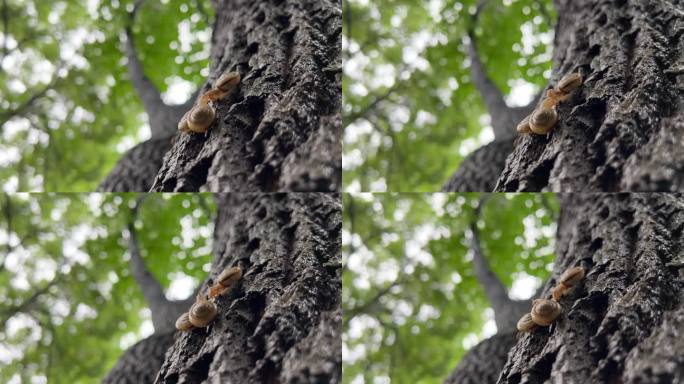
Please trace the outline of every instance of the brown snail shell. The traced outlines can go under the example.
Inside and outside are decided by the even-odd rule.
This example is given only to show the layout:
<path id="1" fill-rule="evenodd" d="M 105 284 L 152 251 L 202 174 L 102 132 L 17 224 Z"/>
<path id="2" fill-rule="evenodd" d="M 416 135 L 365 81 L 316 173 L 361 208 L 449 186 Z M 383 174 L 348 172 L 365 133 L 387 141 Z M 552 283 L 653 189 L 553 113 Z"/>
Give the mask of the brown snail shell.
<path id="1" fill-rule="evenodd" d="M 215 319 L 217 315 L 218 311 L 216 306 L 213 302 L 209 301 L 202 297 L 198 297 L 198 301 L 193 304 L 190 309 L 189 314 L 189 318 L 190 322 L 193 326 L 200 327 L 205 327 Z"/>
<path id="2" fill-rule="evenodd" d="M 235 71 L 227 72 L 222 74 L 216 82 L 215 87 L 216 88 L 226 92 L 231 90 L 240 82 L 241 78 L 240 73 Z"/>
<path id="3" fill-rule="evenodd" d="M 186 331 L 192 329 L 193 327 L 192 323 L 190 321 L 188 312 L 184 312 L 186 313 L 181 314 L 177 320 L 176 319 L 175 328 L 181 331 Z"/>
<path id="4" fill-rule="evenodd" d="M 532 309 L 530 313 L 533 321 L 536 325 L 546 326 L 550 325 L 561 313 L 561 308 L 560 304 L 553 300 L 543 299 L 534 299 Z"/>
<path id="5" fill-rule="evenodd" d="M 527 115 L 516 127 L 516 131 L 519 133 L 530 133 L 531 131 L 530 127 L 529 122 L 531 115 Z"/>
<path id="6" fill-rule="evenodd" d="M 537 327 L 537 324 L 533 321 L 530 313 L 526 313 L 521 317 L 517 323 L 517 327 L 518 331 L 523 332 L 527 332 L 532 330 Z"/>
<path id="7" fill-rule="evenodd" d="M 573 267 L 568 269 L 561 275 L 560 279 L 560 283 L 568 287 L 572 287 L 573 286 L 584 278 L 585 274 L 584 268 L 577 266 L 579 267 Z"/>
<path id="8" fill-rule="evenodd" d="M 213 124 L 216 114 L 215 109 L 209 105 L 200 105 L 192 108 L 187 119 L 187 124 L 190 131 L 201 133 L 206 132 L 209 127 Z"/>
<path id="9" fill-rule="evenodd" d="M 570 73 L 563 76 L 557 85 L 556 90 L 561 93 L 568 94 L 579 88 L 582 84 L 583 80 L 582 76 L 578 73 Z"/>
<path id="10" fill-rule="evenodd" d="M 189 115 L 192 110 L 192 109 L 185 113 L 181 119 L 178 124 L 178 130 L 182 132 L 188 132 L 190 129 L 188 125 L 188 119 Z"/>
<path id="11" fill-rule="evenodd" d="M 242 276 L 242 271 L 240 267 L 231 267 L 223 270 L 217 279 L 217 282 L 226 287 L 229 287 L 235 284 Z"/>
<path id="12" fill-rule="evenodd" d="M 532 132 L 542 135 L 547 133 L 554 127 L 558 120 L 558 115 L 555 108 L 543 108 L 534 111 L 531 116 L 529 120 L 529 126 Z"/>

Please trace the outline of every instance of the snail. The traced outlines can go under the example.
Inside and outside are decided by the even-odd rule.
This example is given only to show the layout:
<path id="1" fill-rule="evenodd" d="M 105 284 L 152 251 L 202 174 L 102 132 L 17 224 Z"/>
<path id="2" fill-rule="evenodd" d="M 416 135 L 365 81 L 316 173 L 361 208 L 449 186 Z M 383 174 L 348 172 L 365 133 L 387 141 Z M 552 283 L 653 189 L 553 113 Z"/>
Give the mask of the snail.
<path id="1" fill-rule="evenodd" d="M 555 301 L 551 300 L 543 299 L 534 299 L 532 309 L 530 314 L 533 322 L 538 325 L 543 326 L 548 326 L 559 316 L 561 312 L 561 308 L 560 304 Z"/>
<path id="2" fill-rule="evenodd" d="M 217 283 L 210 287 L 209 292 L 209 297 L 212 298 L 218 296 L 223 295 L 234 286 L 237 281 L 242 277 L 242 271 L 240 267 L 231 267 L 225 269 L 221 272 L 217 278 Z"/>
<path id="3" fill-rule="evenodd" d="M 234 72 L 226 72 L 222 74 L 216 82 L 215 88 L 225 92 L 232 90 L 240 82 L 241 78 L 239 72 L 232 71 Z"/>
<path id="4" fill-rule="evenodd" d="M 216 305 L 212 302 L 207 300 L 205 296 L 201 294 L 198 294 L 196 302 L 190 308 L 188 317 L 191 324 L 196 327 L 205 327 L 214 320 L 217 315 L 218 311 Z"/>
<path id="5" fill-rule="evenodd" d="M 561 94 L 566 95 L 572 92 L 577 89 L 582 85 L 583 81 L 581 74 L 577 73 L 570 73 L 562 77 L 555 88 L 556 92 Z"/>
<path id="6" fill-rule="evenodd" d="M 187 126 L 190 131 L 201 133 L 206 132 L 209 127 L 213 124 L 216 114 L 215 110 L 212 106 L 208 105 L 200 105 L 196 106 L 191 109 L 187 118 Z"/>
<path id="7" fill-rule="evenodd" d="M 529 122 L 530 118 L 531 115 L 527 115 L 517 126 L 516 129 L 518 133 L 528 133 L 532 132 L 530 128 Z"/>
<path id="8" fill-rule="evenodd" d="M 182 132 L 194 132 L 201 133 L 206 132 L 213 123 L 216 116 L 216 111 L 214 107 L 208 103 L 221 100 L 239 83 L 241 78 L 239 72 L 226 72 L 219 77 L 214 88 L 204 93 L 200 98 L 199 102 L 188 111 L 183 116 L 178 124 L 178 130 Z"/>
<path id="9" fill-rule="evenodd" d="M 578 73 L 572 73 L 564 75 L 554 89 L 548 89 L 544 98 L 534 111 L 517 125 L 516 130 L 520 133 L 533 133 L 541 135 L 548 134 L 558 121 L 558 115 L 556 109 L 557 105 L 568 98 L 570 93 L 574 91 L 580 87 L 583 81 L 582 76 Z"/>
<path id="10" fill-rule="evenodd" d="M 529 120 L 529 127 L 532 132 L 541 135 L 546 134 L 554 127 L 558 120 L 558 115 L 554 107 L 549 108 L 542 108 L 534 111 L 531 116 Z"/>
<path id="11" fill-rule="evenodd" d="M 568 269 L 561 275 L 560 279 L 560 283 L 566 286 L 571 287 L 583 279 L 585 275 L 585 270 L 581 267 L 573 267 Z"/>
<path id="12" fill-rule="evenodd" d="M 177 319 L 175 324 L 176 328 L 177 329 L 181 331 L 187 331 L 193 328 L 193 326 L 191 322 L 190 321 L 188 312 L 184 312 L 186 313 L 181 314 L 178 319 Z"/>
<path id="13" fill-rule="evenodd" d="M 537 324 L 534 322 L 530 313 L 526 313 L 521 317 L 517 323 L 517 327 L 518 331 L 523 332 L 527 332 L 532 330 L 537 327 Z"/>
<path id="14" fill-rule="evenodd" d="M 573 267 L 566 270 L 561 276 L 559 280 L 559 284 L 552 289 L 552 298 L 557 301 L 569 291 L 571 287 L 572 287 L 584 278 L 585 274 L 584 268 L 580 267 Z"/>

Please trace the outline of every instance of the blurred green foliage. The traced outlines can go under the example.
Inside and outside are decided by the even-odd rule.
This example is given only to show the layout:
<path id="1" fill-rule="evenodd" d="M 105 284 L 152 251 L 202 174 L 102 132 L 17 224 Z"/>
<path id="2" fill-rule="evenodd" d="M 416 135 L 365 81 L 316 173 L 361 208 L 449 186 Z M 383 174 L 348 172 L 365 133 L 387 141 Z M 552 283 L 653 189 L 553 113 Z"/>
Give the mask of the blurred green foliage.
<path id="1" fill-rule="evenodd" d="M 494 136 L 482 127 L 487 126 L 486 110 L 470 78 L 470 62 L 464 42 L 479 0 L 377 0 L 345 0 L 343 46 L 344 62 L 343 94 L 344 100 L 343 117 L 346 128 L 343 138 L 343 182 L 347 192 L 366 191 L 437 191 L 456 169 L 465 156 Z M 490 0 L 479 16 L 475 29 L 479 53 L 489 75 L 506 96 L 519 81 L 527 82 L 535 91 L 542 88 L 550 75 L 551 45 L 555 13 L 550 0 Z M 520 106 L 525 102 L 515 101 Z"/>
<path id="2" fill-rule="evenodd" d="M 128 12 L 133 9 L 134 0 L 67 1 L 5 0 L 0 5 L 0 11 L 8 14 L 6 29 L 0 17 L 0 152 L 4 154 L 0 160 L 0 177 L 6 191 L 93 191 L 126 149 L 149 137 L 149 130 L 140 129 L 147 121 L 142 105 L 129 80 L 123 48 L 124 28 L 129 21 Z M 208 73 L 208 42 L 211 32 L 209 21 L 214 16 L 210 0 L 163 0 L 159 1 L 145 1 L 139 11 L 134 25 L 135 45 L 147 74 L 162 93 L 173 83 L 189 82 L 188 86 L 196 88 Z"/>
<path id="3" fill-rule="evenodd" d="M 486 297 L 472 270 L 469 237 L 471 224 L 475 219 L 480 232 L 482 250 L 492 269 L 509 289 L 517 279 L 528 283 L 527 290 L 534 292 L 531 281 L 547 279 L 554 259 L 554 241 L 558 204 L 553 194 L 493 194 L 487 199 L 478 218 L 475 213 L 481 195 L 474 194 L 344 194 L 343 255 L 344 259 L 343 292 L 344 331 L 343 336 L 343 382 L 356 384 L 384 382 L 401 383 L 441 383 L 455 367 L 467 348 L 485 336 L 483 329 L 486 320 L 493 317 Z"/>
<path id="4" fill-rule="evenodd" d="M 127 238 L 123 234 L 131 217 L 137 194 L 17 194 L 2 196 L 0 212 L 0 303 L 0 383 L 98 383 L 114 364 L 123 350 L 152 331 L 149 311 L 139 288 L 132 278 L 128 267 Z M 211 261 L 211 245 L 215 204 L 210 194 L 150 194 L 142 203 L 134 223 L 143 257 L 150 271 L 167 289 L 173 280 L 184 279 L 197 285 L 208 273 Z"/>

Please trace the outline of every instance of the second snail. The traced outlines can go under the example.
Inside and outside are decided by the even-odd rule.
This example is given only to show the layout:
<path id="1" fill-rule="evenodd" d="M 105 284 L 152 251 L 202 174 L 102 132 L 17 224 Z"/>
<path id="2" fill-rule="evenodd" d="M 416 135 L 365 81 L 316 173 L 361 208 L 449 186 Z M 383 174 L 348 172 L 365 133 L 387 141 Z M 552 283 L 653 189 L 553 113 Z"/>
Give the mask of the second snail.
<path id="1" fill-rule="evenodd" d="M 578 73 L 571 73 L 564 76 L 554 88 L 547 91 L 546 95 L 532 113 L 524 118 L 516 127 L 517 133 L 532 133 L 540 135 L 548 134 L 555 126 L 558 121 L 558 114 L 556 107 L 559 103 L 569 98 L 570 94 L 581 86 L 583 82 L 582 76 Z"/>
<path id="2" fill-rule="evenodd" d="M 517 324 L 517 328 L 519 332 L 529 332 L 540 326 L 548 326 L 558 319 L 562 312 L 562 307 L 558 301 L 569 292 L 569 290 L 582 280 L 585 275 L 585 271 L 583 267 L 573 267 L 566 270 L 561 276 L 558 283 L 552 290 L 552 299 L 535 299 L 530 312 L 523 315 L 519 320 Z"/>
<path id="3" fill-rule="evenodd" d="M 214 301 L 218 297 L 227 294 L 236 284 L 242 278 L 242 271 L 240 267 L 231 267 L 223 270 L 216 279 L 216 283 L 210 287 L 207 294 L 201 292 L 197 295 L 195 303 L 190 307 L 189 311 L 180 315 L 175 324 L 176 328 L 181 331 L 188 331 L 197 328 L 205 327 L 212 323 L 218 314 L 218 309 Z"/>

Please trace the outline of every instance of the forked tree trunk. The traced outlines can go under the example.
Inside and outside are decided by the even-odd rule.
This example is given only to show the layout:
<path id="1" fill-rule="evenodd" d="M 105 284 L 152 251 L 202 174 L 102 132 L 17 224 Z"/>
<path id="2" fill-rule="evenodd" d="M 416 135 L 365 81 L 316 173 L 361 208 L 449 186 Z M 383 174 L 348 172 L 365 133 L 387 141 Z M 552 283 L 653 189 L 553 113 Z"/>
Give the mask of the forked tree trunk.
<path id="1" fill-rule="evenodd" d="M 226 266 L 240 265 L 244 272 L 243 279 L 232 292 L 218 301 L 219 315 L 214 323 L 207 328 L 181 333 L 167 353 L 165 361 L 157 378 L 156 383 L 198 383 L 202 382 L 231 383 L 336 383 L 341 381 L 341 236 L 341 204 L 339 196 L 324 194 L 226 195 L 219 195 L 219 208 L 215 232 L 214 257 L 211 273 L 213 278 Z"/>
<path id="2" fill-rule="evenodd" d="M 210 83 L 204 85 L 204 91 L 225 71 L 240 71 L 242 78 L 240 86 L 226 99 L 218 102 L 216 122 L 207 134 L 182 134 L 166 156 L 152 187 L 152 191 L 190 191 L 207 190 L 220 192 L 241 191 L 337 191 L 341 183 L 340 111 L 341 105 L 341 0 L 284 0 L 280 1 L 252 0 L 215 0 L 216 18 L 212 37 Z"/>
<path id="3" fill-rule="evenodd" d="M 557 109 L 561 119 L 548 139 L 544 136 L 526 135 L 511 154 L 496 187 L 496 191 L 538 191 L 542 189 L 557 191 L 676 191 L 684 188 L 684 22 L 682 1 L 613 0 L 554 0 L 559 17 L 555 35 L 553 85 L 566 73 L 578 71 L 585 77 L 584 85 Z"/>
<path id="4" fill-rule="evenodd" d="M 544 297 L 548 297 L 560 274 L 568 267 L 582 265 L 587 269 L 587 277 L 560 300 L 563 311 L 558 320 L 549 327 L 542 327 L 522 336 L 511 351 L 498 383 L 684 383 L 684 281 L 682 253 L 684 249 L 684 199 L 680 196 L 667 194 L 595 195 L 561 195 L 561 214 L 558 226 L 557 256 L 553 276 L 545 285 Z"/>

